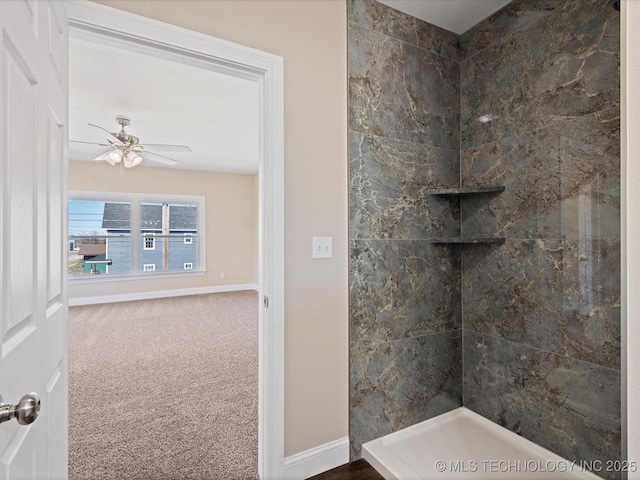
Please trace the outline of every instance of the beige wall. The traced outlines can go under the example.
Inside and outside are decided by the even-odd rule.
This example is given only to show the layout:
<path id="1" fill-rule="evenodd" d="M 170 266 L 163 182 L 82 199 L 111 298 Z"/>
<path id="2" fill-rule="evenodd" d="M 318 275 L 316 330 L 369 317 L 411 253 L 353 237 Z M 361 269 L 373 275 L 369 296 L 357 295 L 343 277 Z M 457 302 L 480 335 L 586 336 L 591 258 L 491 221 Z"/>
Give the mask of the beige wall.
<path id="1" fill-rule="evenodd" d="M 285 323 L 285 457 L 348 435 L 348 391 L 347 178 L 346 0 L 227 0 L 205 1 L 99 0 L 103 4 L 282 56 L 285 70 Z M 313 235 L 333 236 L 333 260 L 311 260 L 311 239 Z"/>
<path id="2" fill-rule="evenodd" d="M 104 162 L 100 163 L 71 161 L 69 165 L 69 191 L 94 191 L 159 194 L 194 195 L 205 197 L 206 249 L 206 274 L 179 278 L 147 279 L 142 281 L 130 280 L 119 282 L 100 282 L 98 292 L 94 283 L 70 284 L 69 289 L 69 298 L 91 297 L 99 295 L 113 295 L 160 290 L 254 283 L 254 262 L 257 258 L 255 239 L 258 235 L 255 222 L 257 206 L 255 175 L 242 175 L 146 167 L 141 166 L 125 171 L 124 179 L 120 177 L 120 170 Z M 226 278 L 220 279 L 220 273 L 224 273 Z"/>

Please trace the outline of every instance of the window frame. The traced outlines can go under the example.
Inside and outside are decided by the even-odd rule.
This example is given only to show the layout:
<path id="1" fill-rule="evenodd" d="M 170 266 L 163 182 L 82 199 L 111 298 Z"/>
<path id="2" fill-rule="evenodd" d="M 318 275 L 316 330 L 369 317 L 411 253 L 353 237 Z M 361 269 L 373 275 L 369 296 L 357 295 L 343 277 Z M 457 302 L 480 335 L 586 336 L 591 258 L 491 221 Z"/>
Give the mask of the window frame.
<path id="1" fill-rule="evenodd" d="M 133 280 L 166 277 L 193 276 L 206 274 L 205 196 L 176 195 L 172 194 L 153 194 L 83 191 L 69 191 L 68 201 L 80 200 L 87 201 L 122 202 L 130 203 L 131 216 L 130 221 L 131 262 L 130 273 L 122 274 L 94 275 L 68 277 L 70 284 Z M 197 250 L 198 267 L 190 270 L 180 270 L 145 272 L 141 269 L 141 253 L 145 250 L 142 243 L 145 233 L 141 232 L 140 223 L 140 206 L 144 203 L 165 203 L 181 205 L 197 205 L 196 231 L 191 235 L 193 243 L 193 237 L 198 237 Z M 68 231 L 64 233 L 68 235 Z"/>
<path id="2" fill-rule="evenodd" d="M 142 234 L 143 243 L 142 241 L 143 250 L 147 251 L 151 251 L 155 250 L 155 233 L 149 232 Z M 150 246 L 147 246 L 147 240 L 151 238 Z"/>

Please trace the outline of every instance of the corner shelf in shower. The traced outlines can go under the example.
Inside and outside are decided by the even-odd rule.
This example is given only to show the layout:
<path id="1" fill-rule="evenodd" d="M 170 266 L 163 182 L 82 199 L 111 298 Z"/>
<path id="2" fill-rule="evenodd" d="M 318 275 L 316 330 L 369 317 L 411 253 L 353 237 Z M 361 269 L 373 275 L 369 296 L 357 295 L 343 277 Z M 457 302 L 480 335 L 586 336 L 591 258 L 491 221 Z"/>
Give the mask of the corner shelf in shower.
<path id="1" fill-rule="evenodd" d="M 465 187 L 443 188 L 431 188 L 427 190 L 427 194 L 439 196 L 465 196 L 477 194 L 494 193 L 499 193 L 505 190 L 505 186 L 488 186 L 486 187 Z M 471 244 L 497 245 L 505 243 L 505 237 L 451 237 L 449 238 L 433 238 L 430 240 L 432 244 L 464 244 L 473 245 Z"/>
<path id="2" fill-rule="evenodd" d="M 504 237 L 490 237 L 486 238 L 468 237 L 452 237 L 448 238 L 431 238 L 429 243 L 436 244 L 502 244 L 506 241 Z"/>
<path id="3" fill-rule="evenodd" d="M 433 188 L 427 189 L 427 193 L 431 195 L 450 196 L 458 196 L 475 194 L 492 193 L 496 193 L 503 192 L 506 188 L 503 186 L 489 186 L 487 187 L 464 187 L 442 188 Z"/>

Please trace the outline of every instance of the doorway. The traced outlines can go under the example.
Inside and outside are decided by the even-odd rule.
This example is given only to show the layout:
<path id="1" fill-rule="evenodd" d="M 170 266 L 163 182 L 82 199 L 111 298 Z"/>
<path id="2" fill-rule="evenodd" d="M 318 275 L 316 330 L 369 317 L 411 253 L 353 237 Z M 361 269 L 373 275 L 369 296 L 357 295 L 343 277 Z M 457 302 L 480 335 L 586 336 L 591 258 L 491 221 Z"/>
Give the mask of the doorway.
<path id="1" fill-rule="evenodd" d="M 149 54 L 217 72 L 257 82 L 261 90 L 260 153 L 258 176 L 258 223 L 259 345 L 259 416 L 258 439 L 258 470 L 261 478 L 276 478 L 282 476 L 284 444 L 283 440 L 284 406 L 284 255 L 283 198 L 284 131 L 283 112 L 283 65 L 282 58 L 142 17 L 92 3 L 69 3 L 68 10 L 71 37 Z"/>

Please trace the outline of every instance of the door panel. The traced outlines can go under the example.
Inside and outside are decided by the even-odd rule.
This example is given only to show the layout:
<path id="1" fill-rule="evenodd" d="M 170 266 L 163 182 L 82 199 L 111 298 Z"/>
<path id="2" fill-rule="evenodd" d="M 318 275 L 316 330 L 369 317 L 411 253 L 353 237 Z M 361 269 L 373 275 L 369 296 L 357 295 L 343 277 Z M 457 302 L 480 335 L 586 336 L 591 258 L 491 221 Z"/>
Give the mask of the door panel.
<path id="1" fill-rule="evenodd" d="M 49 106 L 47 131 L 48 139 L 47 145 L 48 149 L 47 180 L 48 203 L 47 208 L 48 233 L 49 237 L 48 245 L 51 250 L 58 251 L 63 251 L 62 241 L 63 235 L 62 227 L 63 223 L 63 207 L 60 192 L 64 184 L 62 176 L 64 170 L 64 129 L 56 112 Z M 61 256 L 57 255 L 48 257 L 48 270 L 47 274 L 48 284 L 47 289 L 48 293 L 47 297 L 48 305 L 61 301 L 63 276 L 63 265 Z"/>
<path id="2" fill-rule="evenodd" d="M 67 295 L 65 266 L 67 131 L 67 21 L 62 1 L 0 0 L 0 157 L 2 161 L 0 171 L 0 305 L 2 316 L 0 327 L 0 394 L 4 403 L 17 403 L 24 394 L 35 391 L 40 397 L 42 404 L 39 416 L 33 424 L 23 427 L 14 420 L 0 424 L 0 480 L 19 479 L 63 479 L 67 477 L 67 390 L 68 386 L 67 343 Z"/>
<path id="3" fill-rule="evenodd" d="M 33 34 L 37 37 L 38 33 L 37 16 L 38 3 L 37 0 L 24 0 L 23 11 L 27 18 L 28 25 L 30 26 Z"/>
<path id="4" fill-rule="evenodd" d="M 38 146 L 34 121 L 37 117 L 37 82 L 27 61 L 19 51 L 12 38 L 5 34 L 3 38 L 4 68 L 5 66 L 3 96 L 6 138 L 5 142 L 6 162 L 5 179 L 10 179 L 4 214 L 8 222 L 8 249 L 11 253 L 6 259 L 8 293 L 7 302 L 9 310 L 6 319 L 4 341 L 10 340 L 29 326 L 33 314 L 34 282 L 34 238 L 24 232 L 31 232 L 33 227 L 35 186 L 34 188 L 36 155 Z"/>
<path id="5" fill-rule="evenodd" d="M 51 432 L 67 431 L 67 415 L 58 415 L 49 413 L 66 409 L 66 383 L 62 381 L 63 375 L 63 365 L 59 364 L 55 368 L 49 378 L 46 388 L 46 395 L 42 400 L 47 410 L 46 418 L 47 420 L 47 430 Z M 55 443 L 48 445 L 47 466 L 47 471 L 52 472 L 66 471 L 67 465 L 67 451 L 62 443 Z"/>
<path id="6" fill-rule="evenodd" d="M 35 478 L 36 472 L 36 438 L 34 425 L 30 425 L 16 431 L 8 446 L 0 459 L 0 463 L 1 467 L 0 474 L 8 480 L 19 480 Z"/>
<path id="7" fill-rule="evenodd" d="M 48 46 L 49 56 L 52 63 L 56 78 L 62 86 L 63 78 L 62 73 L 66 63 L 64 61 L 67 56 L 65 37 L 65 31 L 61 23 L 55 8 L 49 4 L 47 6 L 48 28 Z"/>

